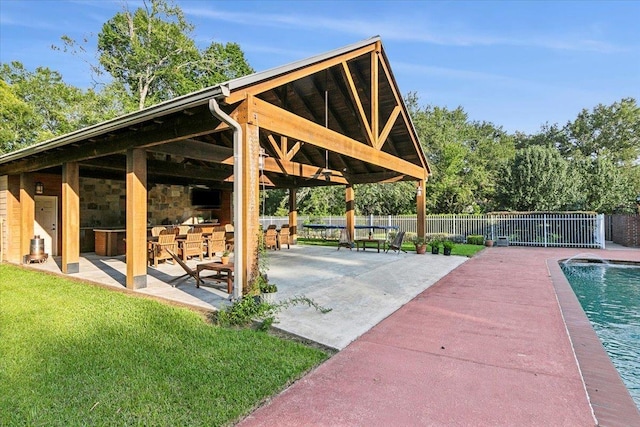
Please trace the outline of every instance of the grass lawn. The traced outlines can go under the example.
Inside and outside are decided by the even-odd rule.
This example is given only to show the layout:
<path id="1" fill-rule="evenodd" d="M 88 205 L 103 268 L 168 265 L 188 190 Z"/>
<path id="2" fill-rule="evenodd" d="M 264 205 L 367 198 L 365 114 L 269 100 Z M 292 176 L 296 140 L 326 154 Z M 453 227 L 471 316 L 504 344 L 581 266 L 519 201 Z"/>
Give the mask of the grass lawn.
<path id="1" fill-rule="evenodd" d="M 230 424 L 247 414 L 264 399 L 274 394 L 329 357 L 327 353 L 257 331 L 225 329 L 206 323 L 200 314 L 184 309 L 4 264 L 0 264 L 0 425 L 163 425 L 202 425 L 213 426 Z"/>
<path id="2" fill-rule="evenodd" d="M 480 245 L 460 244 L 456 244 L 452 251 L 452 255 L 471 257 L 484 248 L 484 246 Z M 332 246 L 337 248 L 338 240 L 329 240 L 306 238 L 298 238 L 298 243 L 308 245 Z M 403 249 L 408 252 L 415 252 L 415 247 L 413 243 L 405 241 L 402 246 Z M 429 256 L 431 251 L 431 247 L 429 245 L 427 249 Z M 442 247 L 440 251 L 440 256 L 442 256 Z"/>

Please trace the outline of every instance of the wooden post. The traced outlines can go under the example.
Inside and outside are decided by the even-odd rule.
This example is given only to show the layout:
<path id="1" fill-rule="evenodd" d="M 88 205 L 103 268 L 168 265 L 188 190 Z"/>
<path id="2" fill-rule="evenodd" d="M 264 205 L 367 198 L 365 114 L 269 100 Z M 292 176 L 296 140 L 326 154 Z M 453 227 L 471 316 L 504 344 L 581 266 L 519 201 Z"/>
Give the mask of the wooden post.
<path id="1" fill-rule="evenodd" d="M 345 189 L 346 209 L 346 230 L 348 231 L 351 238 L 353 241 L 355 238 L 355 197 L 353 187 L 351 184 L 348 184 Z"/>
<path id="2" fill-rule="evenodd" d="M 35 190 L 34 186 L 35 184 L 32 173 L 23 173 L 20 177 L 20 218 L 21 222 L 20 243 L 20 256 L 23 262 L 24 261 L 24 257 L 30 253 L 30 241 L 34 235 L 35 207 L 35 201 L 34 196 Z"/>
<path id="3" fill-rule="evenodd" d="M 297 203 L 296 199 L 297 193 L 297 188 L 289 188 L 289 228 L 291 235 L 291 237 L 293 244 L 297 244 Z"/>
<path id="4" fill-rule="evenodd" d="M 259 224 L 259 193 L 260 189 L 259 176 L 259 154 L 260 150 L 259 139 L 259 128 L 251 108 L 253 99 L 249 96 L 238 109 L 237 122 L 242 126 L 242 142 L 244 149 L 244 155 L 242 159 L 243 187 L 243 195 L 242 202 L 244 206 L 242 222 L 239 226 L 243 227 L 243 236 L 242 253 L 235 253 L 235 257 L 241 256 L 244 261 L 244 274 L 242 286 L 243 294 L 247 292 L 258 271 L 258 233 L 260 233 Z"/>
<path id="5" fill-rule="evenodd" d="M 416 191 L 417 225 L 417 235 L 423 237 L 425 236 L 426 215 L 425 206 L 425 202 L 426 198 L 425 195 L 426 191 L 425 188 L 426 180 L 417 181 Z"/>
<path id="6" fill-rule="evenodd" d="M 130 289 L 146 288 L 147 283 L 147 192 L 146 188 L 147 182 L 147 172 L 146 153 L 144 149 L 127 149 L 126 200 L 126 261 L 127 269 L 126 286 Z"/>
<path id="7" fill-rule="evenodd" d="M 6 201 L 7 205 L 6 232 L 6 251 L 5 256 L 7 261 L 14 263 L 19 263 L 23 262 L 21 251 L 21 223 L 20 190 L 21 182 L 20 175 L 8 175 L 7 197 Z"/>
<path id="8" fill-rule="evenodd" d="M 75 162 L 64 163 L 62 170 L 62 272 L 68 274 L 79 272 L 79 250 L 80 230 L 79 225 L 80 221 L 79 214 L 79 164 Z"/>

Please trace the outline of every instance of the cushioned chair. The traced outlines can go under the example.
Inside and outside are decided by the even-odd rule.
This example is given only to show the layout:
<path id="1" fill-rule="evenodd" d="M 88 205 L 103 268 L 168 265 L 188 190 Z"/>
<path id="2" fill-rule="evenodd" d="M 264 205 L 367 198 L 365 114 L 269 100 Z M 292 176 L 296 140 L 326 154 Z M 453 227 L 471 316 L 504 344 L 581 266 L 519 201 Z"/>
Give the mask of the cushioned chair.
<path id="1" fill-rule="evenodd" d="M 157 268 L 158 264 L 158 261 L 162 261 L 164 260 L 171 259 L 172 257 L 169 251 L 178 251 L 178 246 L 175 240 L 175 234 L 169 234 L 160 234 L 157 241 L 153 241 L 149 242 L 149 264 L 153 263 L 153 266 Z"/>
<path id="2" fill-rule="evenodd" d="M 198 256 L 201 261 L 203 260 L 204 244 L 202 237 L 202 233 L 194 232 L 187 232 L 185 241 L 180 239 L 178 247 L 178 252 L 184 262 L 190 257 Z"/>

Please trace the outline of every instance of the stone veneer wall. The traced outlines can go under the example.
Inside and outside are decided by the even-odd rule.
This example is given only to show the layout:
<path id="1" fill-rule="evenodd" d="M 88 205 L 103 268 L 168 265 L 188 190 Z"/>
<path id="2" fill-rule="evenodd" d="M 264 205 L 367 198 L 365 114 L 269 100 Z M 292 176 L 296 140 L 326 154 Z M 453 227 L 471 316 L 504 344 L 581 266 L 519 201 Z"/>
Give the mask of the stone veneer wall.
<path id="1" fill-rule="evenodd" d="M 126 222 L 126 183 L 122 181 L 104 179 L 80 178 L 80 215 L 82 227 L 111 227 L 124 226 Z M 195 223 L 214 218 L 222 220 L 220 212 L 196 211 L 191 207 L 190 198 L 190 191 L 188 186 L 157 184 L 148 189 L 148 219 L 149 225 L 184 223 Z M 225 224 L 230 219 L 224 218 Z"/>
<path id="2" fill-rule="evenodd" d="M 103 179 L 86 178 L 80 177 L 80 215 L 81 227 L 110 227 L 124 225 L 126 222 L 125 209 L 126 211 L 126 183 L 122 181 Z"/>

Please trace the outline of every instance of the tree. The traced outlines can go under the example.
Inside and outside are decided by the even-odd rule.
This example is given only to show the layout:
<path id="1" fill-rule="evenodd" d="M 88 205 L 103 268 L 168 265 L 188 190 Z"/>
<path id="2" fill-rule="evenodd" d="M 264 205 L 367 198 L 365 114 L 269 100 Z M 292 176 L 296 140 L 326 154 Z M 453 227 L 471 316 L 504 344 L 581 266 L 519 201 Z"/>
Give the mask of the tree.
<path id="1" fill-rule="evenodd" d="M 584 210 L 595 211 L 601 213 L 613 213 L 619 210 L 625 210 L 628 206 L 632 199 L 633 194 L 628 194 L 629 184 L 621 168 L 614 165 L 613 162 L 605 158 L 599 158 L 595 159 L 584 159 L 575 162 L 575 166 L 581 178 L 581 182 L 579 194 L 579 203 L 578 208 Z"/>
<path id="2" fill-rule="evenodd" d="M 99 65 L 92 65 L 92 69 L 98 76 L 106 72 L 111 75 L 116 89 L 127 96 L 124 106 L 142 109 L 151 105 L 253 72 L 239 46 L 234 43 L 221 44 L 213 42 L 201 53 L 191 36 L 194 26 L 188 22 L 180 8 L 165 0 L 143 0 L 143 6 L 132 12 L 126 7 L 103 25 L 98 37 L 97 49 Z M 79 43 L 67 36 L 62 36 L 66 50 L 76 53 L 86 50 Z"/>
<path id="3" fill-rule="evenodd" d="M 640 159 L 640 109 L 634 98 L 625 98 L 608 106 L 600 104 L 590 112 L 585 109 L 581 111 L 575 121 L 566 124 L 567 140 L 561 148 L 562 153 L 566 156 L 571 156 L 578 152 L 583 156 L 591 159 L 606 158 L 615 164 L 629 166 Z"/>
<path id="4" fill-rule="evenodd" d="M 531 146 L 517 151 L 514 160 L 510 167 L 505 168 L 498 190 L 498 197 L 503 209 L 511 209 L 519 211 L 550 211 L 567 209 L 575 205 L 578 191 L 579 181 L 575 176 L 570 173 L 569 164 L 556 149 L 538 146 Z"/>
<path id="5" fill-rule="evenodd" d="M 117 14 L 103 25 L 98 37 L 98 51 L 100 64 L 113 78 L 124 86 L 131 96 L 138 98 L 138 108 L 142 110 L 147 104 L 147 99 L 153 103 L 176 96 L 173 90 L 182 76 L 181 68 L 196 60 L 198 55 L 195 43 L 188 36 L 193 27 L 187 23 L 181 10 L 164 2 L 152 0 L 143 2 L 143 7 L 132 13 L 125 7 L 124 11 Z"/>
<path id="6" fill-rule="evenodd" d="M 373 184 L 364 184 L 355 186 L 354 190 L 356 206 L 356 213 L 360 215 L 387 215 L 415 213 L 416 209 L 416 190 L 414 182 L 399 182 L 397 183 Z M 345 203 L 343 201 L 343 212 Z"/>
<path id="7" fill-rule="evenodd" d="M 488 122 L 471 122 L 461 106 L 452 111 L 442 107 L 433 106 L 419 107 L 417 95 L 409 93 L 405 101 L 433 173 L 426 185 L 428 212 L 439 213 L 481 212 L 493 209 L 494 204 L 495 183 L 502 169 L 504 163 L 510 161 L 515 154 L 514 139 L 499 128 Z"/>
<path id="8" fill-rule="evenodd" d="M 345 211 L 345 194 L 343 186 L 326 186 L 328 187 L 302 188 L 298 191 L 297 203 L 299 213 L 303 215 L 343 215 Z"/>
<path id="9" fill-rule="evenodd" d="M 113 95 L 106 91 L 102 93 L 97 93 L 92 90 L 83 91 L 64 82 L 60 74 L 45 67 L 37 67 L 35 71 L 29 71 L 19 62 L 13 62 L 9 64 L 0 64 L 0 77 L 7 85 L 12 94 L 19 100 L 27 105 L 32 112 L 29 117 L 22 115 L 22 120 L 15 123 L 18 139 L 14 142 L 15 146 L 26 146 L 59 135 L 71 132 L 80 128 L 100 122 L 113 117 L 121 111 Z"/>
<path id="10" fill-rule="evenodd" d="M 0 79 L 0 97 L 3 101 L 0 104 L 0 154 L 11 152 L 27 145 L 38 138 L 38 118 L 32 108 L 13 93 L 12 88 L 4 81 Z"/>

